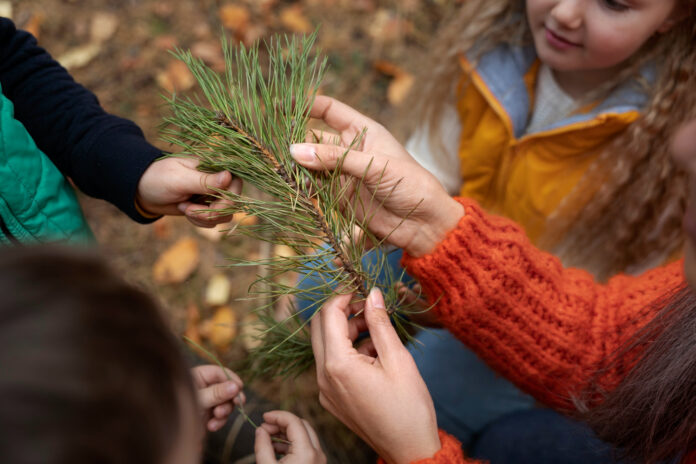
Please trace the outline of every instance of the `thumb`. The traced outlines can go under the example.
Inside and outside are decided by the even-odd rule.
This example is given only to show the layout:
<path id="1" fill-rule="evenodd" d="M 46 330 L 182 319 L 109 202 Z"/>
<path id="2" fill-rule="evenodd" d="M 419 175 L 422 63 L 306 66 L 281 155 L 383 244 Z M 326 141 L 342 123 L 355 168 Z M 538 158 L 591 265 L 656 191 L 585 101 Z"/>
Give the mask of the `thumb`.
<path id="1" fill-rule="evenodd" d="M 226 189 L 232 181 L 232 175 L 227 171 L 223 171 L 216 173 L 204 173 L 194 169 L 185 169 L 179 173 L 176 185 L 179 193 L 188 195 L 199 194 L 210 194 L 214 193 L 212 188 L 222 189 Z"/>
<path id="2" fill-rule="evenodd" d="M 376 351 L 378 356 L 384 363 L 388 363 L 395 358 L 395 355 L 404 349 L 403 345 L 391 323 L 389 316 L 386 311 L 383 297 L 381 293 L 377 288 L 373 288 L 368 296 L 365 307 L 365 317 L 368 329 Z"/>
<path id="3" fill-rule="evenodd" d="M 231 381 L 220 383 L 218 383 L 205 388 L 198 391 L 199 404 L 205 409 L 211 408 L 218 405 L 234 399 L 235 396 L 240 393 L 240 388 L 235 382 Z"/>
<path id="4" fill-rule="evenodd" d="M 384 157 L 354 150 L 347 150 L 344 148 L 336 145 L 302 143 L 290 145 L 290 153 L 297 162 L 303 166 L 315 170 L 333 170 L 337 168 L 344 173 L 357 178 L 369 177 L 373 175 L 380 175 L 384 170 L 387 161 Z"/>
<path id="5" fill-rule="evenodd" d="M 254 449 L 257 464 L 273 464 L 277 463 L 275 456 L 275 452 L 271 440 L 271 438 L 267 431 L 262 427 L 258 427 L 256 431 Z"/>

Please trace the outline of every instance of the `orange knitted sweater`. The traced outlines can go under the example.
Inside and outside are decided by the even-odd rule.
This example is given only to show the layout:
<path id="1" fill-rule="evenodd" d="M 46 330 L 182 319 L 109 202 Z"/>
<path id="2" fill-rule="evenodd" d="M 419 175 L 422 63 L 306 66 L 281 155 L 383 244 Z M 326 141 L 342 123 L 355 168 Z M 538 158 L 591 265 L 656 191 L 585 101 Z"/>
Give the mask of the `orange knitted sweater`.
<path id="1" fill-rule="evenodd" d="M 617 275 L 604 285 L 597 284 L 589 273 L 578 269 L 564 269 L 557 258 L 534 247 L 520 227 L 508 219 L 487 214 L 473 200 L 457 199 L 465 208 L 465 216 L 431 254 L 418 258 L 405 256 L 402 262 L 412 276 L 418 279 L 431 302 L 438 302 L 433 309 L 443 325 L 487 362 L 491 367 L 541 402 L 557 409 L 572 410 L 571 396 L 582 392 L 596 371 L 604 367 L 609 356 L 658 312 L 663 298 L 684 286 L 683 261 L 679 261 L 647 272 L 639 276 Z M 430 459 L 418 461 L 419 464 L 450 463 L 474 463 L 465 458 L 456 440 L 441 432 L 442 449 Z M 628 372 L 616 371 L 607 376 L 605 388 L 613 388 Z"/>

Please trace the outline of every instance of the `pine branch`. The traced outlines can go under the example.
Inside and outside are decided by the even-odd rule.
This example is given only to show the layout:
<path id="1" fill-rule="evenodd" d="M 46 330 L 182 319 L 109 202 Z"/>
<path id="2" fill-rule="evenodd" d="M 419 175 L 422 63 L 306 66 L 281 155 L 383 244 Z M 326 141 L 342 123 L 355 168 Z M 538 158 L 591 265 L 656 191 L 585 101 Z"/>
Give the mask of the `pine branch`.
<path id="1" fill-rule="evenodd" d="M 383 242 L 369 232 L 367 225 L 371 218 L 368 213 L 359 218 L 358 211 L 366 212 L 376 205 L 363 203 L 360 195 L 347 196 L 363 188 L 362 179 L 348 184 L 342 177 L 339 169 L 329 172 L 314 172 L 296 164 L 289 152 L 290 144 L 304 142 L 308 134 L 309 113 L 324 73 L 326 60 L 311 55 L 316 33 L 304 39 L 286 38 L 265 43 L 268 54 L 268 66 L 263 66 L 258 44 L 248 49 L 222 41 L 227 68 L 220 76 L 189 52 L 178 50 L 175 55 L 189 67 L 198 82 L 203 98 L 168 97 L 173 114 L 165 120 L 162 137 L 182 150 L 177 156 L 190 156 L 200 160 L 199 169 L 209 172 L 228 171 L 265 194 L 259 199 L 218 190 L 218 197 L 230 200 L 232 205 L 223 214 L 243 212 L 258 218 L 258 224 L 236 229 L 241 233 L 257 239 L 289 247 L 295 252 L 295 256 L 279 256 L 262 260 L 235 260 L 234 266 L 265 267 L 249 290 L 249 298 L 258 298 L 262 303 L 256 310 L 263 328 L 259 337 L 262 343 L 249 354 L 255 375 L 295 375 L 310 366 L 313 360 L 307 325 L 313 315 L 335 291 L 356 292 L 358 300 L 364 300 L 372 287 L 380 287 L 400 335 L 405 339 L 411 337 L 406 324 L 409 307 L 400 304 L 394 285 L 403 275 L 393 276 L 385 252 L 369 264 L 363 262 L 368 242 L 379 246 Z M 274 319 L 273 305 L 281 298 L 299 295 L 313 299 L 307 310 L 310 319 L 304 320 L 296 313 L 281 322 Z M 282 284 L 282 276 L 288 273 L 306 274 L 314 272 L 321 281 L 310 289 L 300 290 L 297 285 Z M 342 146 L 346 153 L 360 143 L 364 134 L 360 134 L 347 146 Z M 380 273 L 388 277 L 383 281 L 377 280 Z"/>

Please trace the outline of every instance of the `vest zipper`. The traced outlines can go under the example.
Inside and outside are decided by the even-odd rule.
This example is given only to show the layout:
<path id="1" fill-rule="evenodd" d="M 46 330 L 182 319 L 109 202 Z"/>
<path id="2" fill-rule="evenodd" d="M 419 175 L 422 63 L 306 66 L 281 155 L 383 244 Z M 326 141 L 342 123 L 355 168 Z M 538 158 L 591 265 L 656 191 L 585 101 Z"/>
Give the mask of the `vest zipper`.
<path id="1" fill-rule="evenodd" d="M 21 243 L 11 232 L 7 226 L 7 225 L 1 215 L 0 217 L 0 230 L 10 242 L 14 245 L 20 245 Z"/>

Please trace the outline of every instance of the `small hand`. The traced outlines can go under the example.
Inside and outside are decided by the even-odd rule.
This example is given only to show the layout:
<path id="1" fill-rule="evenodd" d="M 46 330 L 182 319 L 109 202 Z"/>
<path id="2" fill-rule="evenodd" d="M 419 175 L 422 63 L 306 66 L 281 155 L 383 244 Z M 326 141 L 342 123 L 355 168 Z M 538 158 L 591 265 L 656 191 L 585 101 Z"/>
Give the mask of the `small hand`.
<path id="1" fill-rule="evenodd" d="M 308 422 L 286 411 L 272 411 L 264 414 L 264 423 L 259 426 L 256 431 L 255 451 L 257 464 L 275 464 L 279 462 L 286 464 L 325 464 L 327 460 L 323 452 L 316 433 Z M 272 443 L 271 436 L 290 442 L 290 444 L 279 442 Z M 276 454 L 285 455 L 280 461 L 276 460 Z"/>
<path id="2" fill-rule="evenodd" d="M 400 144 L 384 127 L 349 107 L 331 98 L 318 96 L 310 113 L 312 117 L 320 118 L 333 129 L 339 132 L 342 145 L 348 145 L 353 138 L 363 130 L 367 129 L 362 145 L 358 150 L 352 150 L 343 158 L 345 148 L 336 145 L 303 143 L 291 146 L 291 153 L 298 163 L 308 168 L 318 170 L 332 170 L 339 167 L 343 173 L 355 179 L 362 179 L 362 188 L 357 192 L 353 189 L 346 189 L 348 196 L 359 196 L 360 201 L 351 201 L 355 198 L 345 198 L 347 204 L 359 204 L 355 213 L 359 220 L 371 217 L 368 227 L 378 238 L 388 237 L 388 242 L 403 249 L 413 256 L 418 257 L 431 252 L 450 230 L 454 228 L 464 213 L 462 206 L 448 195 L 437 179 L 411 157 Z"/>
<path id="3" fill-rule="evenodd" d="M 426 299 L 422 297 L 420 284 L 416 284 L 411 288 L 400 282 L 396 284 L 396 289 L 399 296 L 398 306 L 408 306 L 409 308 L 407 315 L 410 321 L 423 327 L 438 328 L 443 327 L 431 309 L 432 305 L 429 304 Z"/>
<path id="4" fill-rule="evenodd" d="M 246 396 L 242 393 L 243 383 L 240 377 L 228 369 L 224 370 L 220 367 L 215 365 L 203 365 L 192 368 L 191 373 L 196 387 L 199 405 L 202 410 L 206 427 L 209 431 L 214 432 L 223 427 L 233 410 L 235 405 L 243 404 Z"/>
<path id="5" fill-rule="evenodd" d="M 213 227 L 217 224 L 231 221 L 232 215 L 220 215 L 216 212 L 202 212 L 208 210 L 222 210 L 231 206 L 231 202 L 226 200 L 217 200 L 208 205 L 190 202 L 191 197 L 195 195 L 212 195 L 216 193 L 213 188 L 231 191 L 237 194 L 241 192 L 242 182 L 225 171 L 213 174 L 204 173 L 197 170 L 198 161 L 191 158 L 172 157 L 154 161 L 143 174 L 139 182 L 136 200 L 138 204 L 145 212 L 156 215 L 185 215 L 190 222 L 199 227 Z"/>
<path id="6" fill-rule="evenodd" d="M 352 295 L 338 295 L 329 300 L 313 318 L 311 324 L 311 339 L 317 366 L 317 376 L 320 393 L 319 400 L 322 405 L 364 440 L 388 462 L 396 464 L 407 463 L 432 456 L 441 448 L 433 403 L 413 359 L 401 342 L 387 315 L 381 293 L 374 289 L 370 294 L 364 308 L 364 316 L 348 319 L 349 314 L 357 309 L 351 302 Z M 372 341 L 357 349 L 352 345 L 359 332 L 366 327 L 369 331 Z"/>

